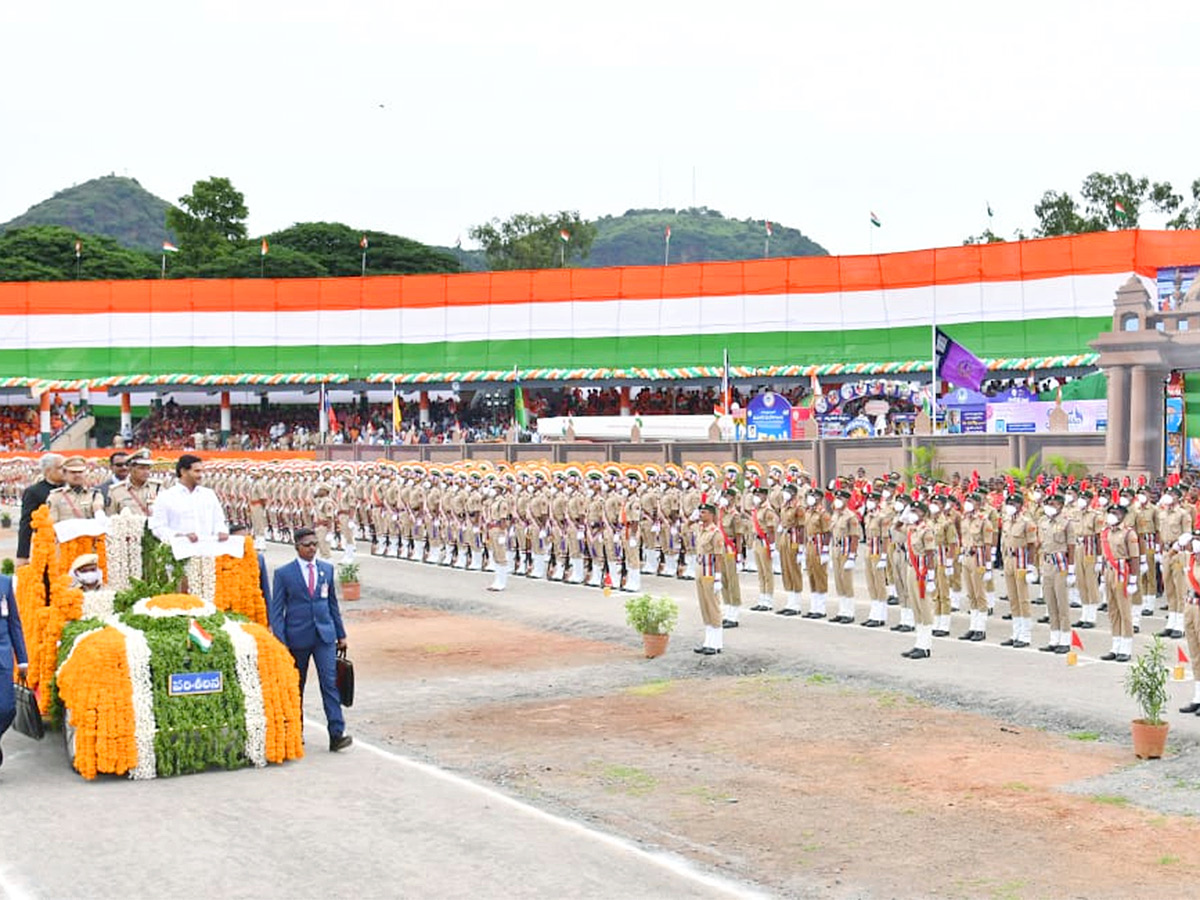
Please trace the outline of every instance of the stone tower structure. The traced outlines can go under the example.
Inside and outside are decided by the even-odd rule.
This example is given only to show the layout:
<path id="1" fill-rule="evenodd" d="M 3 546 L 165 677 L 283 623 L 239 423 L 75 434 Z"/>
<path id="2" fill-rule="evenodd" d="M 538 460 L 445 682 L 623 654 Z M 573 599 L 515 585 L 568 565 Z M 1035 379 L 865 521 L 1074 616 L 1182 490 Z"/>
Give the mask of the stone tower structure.
<path id="1" fill-rule="evenodd" d="M 1171 370 L 1200 369 L 1200 279 L 1182 297 L 1179 290 L 1163 310 L 1137 277 L 1132 276 L 1116 293 L 1112 330 L 1097 337 L 1090 346 L 1099 353 L 1098 366 L 1105 372 L 1107 381 L 1108 419 L 1106 438 L 1106 468 L 1110 473 L 1162 475 L 1164 446 L 1163 422 L 1166 381 Z"/>

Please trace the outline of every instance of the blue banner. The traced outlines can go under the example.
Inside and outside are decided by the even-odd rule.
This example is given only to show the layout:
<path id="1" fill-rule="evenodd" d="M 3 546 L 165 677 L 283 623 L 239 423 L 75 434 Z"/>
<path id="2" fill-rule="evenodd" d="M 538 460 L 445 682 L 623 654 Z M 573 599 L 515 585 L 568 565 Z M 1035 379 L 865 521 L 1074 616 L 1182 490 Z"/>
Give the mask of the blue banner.
<path id="1" fill-rule="evenodd" d="M 217 693 L 223 692 L 223 673 L 219 671 L 173 673 L 169 675 L 168 690 L 168 696 L 184 696 Z"/>
<path id="2" fill-rule="evenodd" d="M 752 396 L 746 410 L 746 440 L 790 440 L 792 436 L 791 403 L 782 395 L 770 391 Z"/>

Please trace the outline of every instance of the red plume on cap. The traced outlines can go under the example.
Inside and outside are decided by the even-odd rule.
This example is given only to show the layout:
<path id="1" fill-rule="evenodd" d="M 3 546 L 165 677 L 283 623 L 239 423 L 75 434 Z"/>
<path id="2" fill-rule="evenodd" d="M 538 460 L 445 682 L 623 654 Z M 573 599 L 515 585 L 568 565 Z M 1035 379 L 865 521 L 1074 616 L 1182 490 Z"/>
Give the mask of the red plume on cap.
<path id="1" fill-rule="evenodd" d="M 753 483 L 755 489 L 758 489 L 760 486 L 760 480 L 758 476 L 755 476 Z"/>
<path id="2" fill-rule="evenodd" d="M 1167 477 L 1167 486 L 1172 487 L 1177 486 L 1180 482 L 1180 477 L 1179 473 L 1173 473 Z"/>
<path id="3" fill-rule="evenodd" d="M 978 488 L 979 482 L 979 475 L 977 470 L 973 470 L 971 476 L 968 487 L 968 492 L 973 492 Z"/>
<path id="4" fill-rule="evenodd" d="M 1036 483 L 1040 486 L 1044 485 L 1045 481 L 1045 477 L 1044 473 L 1039 473 L 1036 479 Z"/>
<path id="5" fill-rule="evenodd" d="M 1090 486 L 1089 482 L 1086 480 L 1082 480 L 1080 483 L 1080 491 L 1088 490 Z"/>
<path id="6" fill-rule="evenodd" d="M 1108 489 L 1110 485 L 1110 479 L 1106 476 L 1102 476 L 1100 483 L 1100 486 L 1104 489 Z"/>
<path id="7" fill-rule="evenodd" d="M 920 492 L 919 487 L 915 486 L 912 491 L 911 496 L 911 501 L 918 501 L 920 498 Z"/>
<path id="8" fill-rule="evenodd" d="M 914 476 L 914 485 L 919 488 L 923 483 L 922 475 L 918 474 Z"/>
<path id="9" fill-rule="evenodd" d="M 1051 491 L 1057 493 L 1061 480 L 1061 476 L 1056 476 L 1052 479 L 1051 486 Z"/>
<path id="10" fill-rule="evenodd" d="M 1013 477 L 1010 475 L 1006 475 L 1005 478 L 1006 487 L 1008 493 L 1012 493 L 1014 491 L 1015 483 Z"/>
<path id="11" fill-rule="evenodd" d="M 700 499 L 700 505 L 704 505 L 708 503 L 707 496 L 707 492 L 702 492 Z"/>
<path id="12" fill-rule="evenodd" d="M 1120 495 L 1120 491 L 1114 487 L 1112 491 L 1112 495 L 1111 504 L 1115 505 L 1119 504 Z"/>
<path id="13" fill-rule="evenodd" d="M 1076 480 L 1077 480 L 1075 475 L 1069 475 L 1067 479 L 1067 484 L 1071 485 L 1075 484 Z"/>
<path id="14" fill-rule="evenodd" d="M 1147 479 L 1145 474 L 1141 474 L 1138 478 L 1138 483 L 1137 481 L 1139 487 L 1143 487 L 1147 484 Z"/>
<path id="15" fill-rule="evenodd" d="M 1121 484 L 1123 488 L 1127 488 L 1131 486 L 1131 481 L 1130 476 L 1126 475 L 1122 480 Z"/>

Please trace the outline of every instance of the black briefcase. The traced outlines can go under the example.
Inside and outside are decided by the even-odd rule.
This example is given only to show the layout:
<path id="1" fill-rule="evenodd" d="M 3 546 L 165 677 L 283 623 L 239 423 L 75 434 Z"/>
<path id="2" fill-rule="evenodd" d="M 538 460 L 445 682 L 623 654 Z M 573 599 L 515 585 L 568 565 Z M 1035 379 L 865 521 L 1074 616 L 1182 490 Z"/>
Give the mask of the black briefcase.
<path id="1" fill-rule="evenodd" d="M 355 690 L 355 680 L 353 663 L 347 657 L 345 649 L 339 649 L 337 653 L 336 666 L 336 679 L 341 705 L 345 707 L 353 706 Z"/>
<path id="2" fill-rule="evenodd" d="M 16 712 L 13 726 L 16 731 L 35 740 L 41 740 L 44 736 L 44 724 L 35 694 L 22 679 L 14 685 Z"/>

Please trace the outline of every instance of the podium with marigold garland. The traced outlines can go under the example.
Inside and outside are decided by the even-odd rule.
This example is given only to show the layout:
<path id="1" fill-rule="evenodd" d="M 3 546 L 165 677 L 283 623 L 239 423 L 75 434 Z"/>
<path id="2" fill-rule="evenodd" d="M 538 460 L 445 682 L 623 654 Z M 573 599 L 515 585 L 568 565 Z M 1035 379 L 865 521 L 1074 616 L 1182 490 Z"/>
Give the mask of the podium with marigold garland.
<path id="1" fill-rule="evenodd" d="M 46 506 L 34 512 L 30 563 L 17 570 L 16 594 L 26 631 L 29 659 L 28 683 L 35 689 L 42 710 L 63 726 L 71 764 L 88 780 L 102 773 L 144 778 L 281 762 L 303 756 L 298 676 L 291 653 L 270 633 L 253 539 L 245 537 L 241 556 L 197 557 L 169 568 L 170 584 L 158 573 L 143 572 L 145 518 L 126 512 L 111 521 L 107 534 L 58 543 Z M 96 552 L 111 589 L 85 592 L 72 586 L 67 570 L 78 554 Z M 173 589 L 184 576 L 193 593 L 179 593 Z"/>

